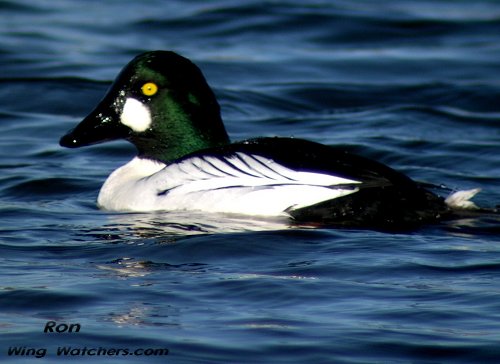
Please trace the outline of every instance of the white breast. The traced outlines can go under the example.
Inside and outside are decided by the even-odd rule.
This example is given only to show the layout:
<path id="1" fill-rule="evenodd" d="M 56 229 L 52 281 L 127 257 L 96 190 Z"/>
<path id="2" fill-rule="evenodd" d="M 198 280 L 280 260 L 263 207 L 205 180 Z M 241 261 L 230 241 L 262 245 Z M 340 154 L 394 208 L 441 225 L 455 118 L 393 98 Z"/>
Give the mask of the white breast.
<path id="1" fill-rule="evenodd" d="M 98 203 L 102 208 L 120 211 L 191 210 L 269 216 L 277 216 L 286 215 L 286 210 L 296 209 L 343 196 L 358 191 L 344 186 L 361 182 L 325 174 L 292 170 L 261 156 L 236 153 L 236 155 L 220 158 L 210 156 L 189 158 L 180 163 L 168 165 L 144 159 L 136 158 L 111 174 L 103 186 L 99 195 Z"/>

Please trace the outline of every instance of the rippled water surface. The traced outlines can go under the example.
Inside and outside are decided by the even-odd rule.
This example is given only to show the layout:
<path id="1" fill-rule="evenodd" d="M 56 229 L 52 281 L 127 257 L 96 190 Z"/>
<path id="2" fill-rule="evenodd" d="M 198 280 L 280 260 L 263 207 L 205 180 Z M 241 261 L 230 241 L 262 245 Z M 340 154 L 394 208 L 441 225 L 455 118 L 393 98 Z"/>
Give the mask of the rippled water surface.
<path id="1" fill-rule="evenodd" d="M 399 234 L 372 231 L 292 228 L 280 221 L 264 221 L 197 214 L 131 214 L 102 212 L 94 206 L 97 193 L 108 173 L 134 156 L 134 149 L 123 141 L 75 150 L 59 148 L 58 139 L 93 108 L 123 65 L 140 51 L 172 48 L 200 65 L 220 101 L 226 126 L 233 140 L 272 135 L 295 136 L 346 147 L 398 169 L 417 179 L 459 189 L 482 188 L 475 203 L 489 207 L 500 204 L 500 3 L 493 1 L 422 1 L 412 0 L 362 1 L 104 1 L 11 1 L 0 1 L 0 283 L 0 361 L 5 362 L 43 362 L 190 363 L 497 363 L 500 357 L 500 222 L 493 218 L 463 220 Z M 47 321 L 81 325 L 78 333 L 43 333 Z M 135 349 L 169 349 L 168 355 L 133 355 Z M 39 356 L 8 353 L 10 348 L 42 350 Z M 56 354 L 61 346 L 76 349 L 71 357 L 61 358 Z M 82 353 L 84 348 L 109 350 L 99 356 Z"/>

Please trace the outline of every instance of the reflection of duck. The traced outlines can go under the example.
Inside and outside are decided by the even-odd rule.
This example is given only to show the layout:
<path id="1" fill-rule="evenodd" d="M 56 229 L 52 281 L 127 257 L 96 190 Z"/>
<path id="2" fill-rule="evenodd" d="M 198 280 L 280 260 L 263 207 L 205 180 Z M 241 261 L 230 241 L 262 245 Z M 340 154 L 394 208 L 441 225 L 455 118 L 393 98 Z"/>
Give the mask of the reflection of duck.
<path id="1" fill-rule="evenodd" d="M 91 234 L 97 240 L 124 242 L 135 244 L 138 240 L 140 244 L 143 239 L 155 238 L 155 241 L 164 244 L 174 243 L 180 239 L 193 235 L 221 233 L 229 233 L 259 231 L 271 231 L 289 229 L 290 223 L 288 217 L 258 217 L 243 215 L 212 213 L 208 214 L 201 211 L 174 211 L 170 212 L 142 213 L 111 213 L 107 215 L 107 223 L 100 232 L 94 229 Z"/>
<path id="2" fill-rule="evenodd" d="M 345 226 L 387 227 L 433 221 L 452 216 L 456 208 L 474 206 L 468 201 L 478 190 L 462 192 L 453 195 L 445 201 L 409 178 L 380 163 L 331 147 L 304 140 L 289 138 L 261 138 L 230 144 L 221 117 L 218 103 L 201 72 L 192 62 L 172 52 L 156 51 L 139 55 L 125 67 L 96 109 L 60 141 L 62 146 L 73 148 L 121 138 L 132 142 L 138 149 L 138 156 L 112 173 L 103 185 L 98 198 L 98 204 L 105 209 L 120 211 L 180 210 L 230 213 L 259 216 L 288 216 L 299 222 L 322 223 Z"/>

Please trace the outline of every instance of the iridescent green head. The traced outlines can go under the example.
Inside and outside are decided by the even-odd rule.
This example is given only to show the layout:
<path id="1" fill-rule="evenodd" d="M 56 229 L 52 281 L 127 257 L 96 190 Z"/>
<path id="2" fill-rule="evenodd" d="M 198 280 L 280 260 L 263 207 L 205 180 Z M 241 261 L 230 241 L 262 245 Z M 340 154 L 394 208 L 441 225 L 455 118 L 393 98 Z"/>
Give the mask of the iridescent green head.
<path id="1" fill-rule="evenodd" d="M 121 72 L 97 107 L 79 124 L 59 141 L 62 146 L 73 148 L 119 139 L 126 139 L 136 146 L 141 157 L 162 161 L 168 163 L 187 154 L 201 149 L 228 144 L 229 140 L 220 116 L 220 108 L 215 96 L 198 67 L 187 59 L 173 52 L 165 51 L 154 51 L 142 54 L 133 59 Z"/>

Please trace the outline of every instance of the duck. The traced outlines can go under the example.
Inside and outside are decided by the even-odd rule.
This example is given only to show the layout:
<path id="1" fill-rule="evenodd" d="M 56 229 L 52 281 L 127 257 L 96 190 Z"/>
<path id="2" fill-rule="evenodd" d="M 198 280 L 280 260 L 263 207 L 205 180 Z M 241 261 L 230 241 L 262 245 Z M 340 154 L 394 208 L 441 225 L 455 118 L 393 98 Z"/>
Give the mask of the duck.
<path id="1" fill-rule="evenodd" d="M 102 209 L 112 211 L 142 212 L 161 211 L 191 211 L 252 216 L 261 218 L 284 217 L 294 224 L 364 228 L 399 228 L 437 222 L 456 217 L 457 211 L 477 209 L 476 205 L 470 200 L 479 190 L 456 191 L 445 198 L 433 192 L 429 185 L 418 182 L 386 165 L 337 147 L 293 137 L 259 137 L 243 141 L 231 142 L 224 126 L 218 101 L 202 72 L 192 61 L 172 51 L 148 51 L 135 57 L 124 67 L 94 110 L 60 139 L 60 145 L 69 149 L 122 139 L 136 146 L 137 154 L 133 159 L 110 174 L 100 190 L 96 203 Z"/>

